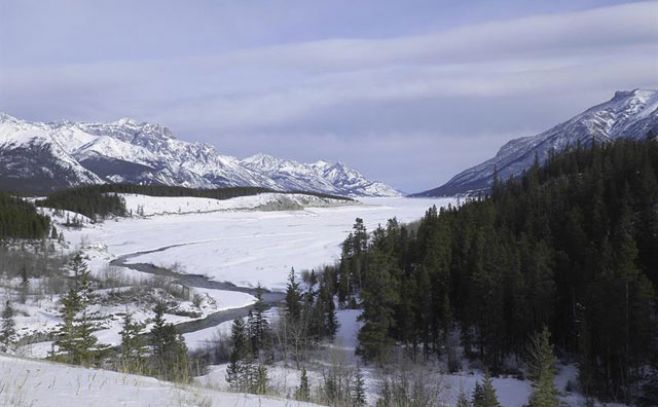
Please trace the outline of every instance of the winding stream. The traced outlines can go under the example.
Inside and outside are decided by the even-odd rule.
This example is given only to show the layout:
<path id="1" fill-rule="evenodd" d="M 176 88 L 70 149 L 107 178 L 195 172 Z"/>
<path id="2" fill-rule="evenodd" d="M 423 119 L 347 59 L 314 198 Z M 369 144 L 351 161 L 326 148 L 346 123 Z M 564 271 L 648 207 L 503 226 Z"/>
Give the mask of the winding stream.
<path id="1" fill-rule="evenodd" d="M 114 266 L 122 267 L 145 273 L 173 278 L 181 285 L 188 287 L 240 292 L 255 295 L 257 289 L 248 287 L 240 287 L 228 282 L 222 282 L 211 280 L 207 276 L 198 274 L 188 274 L 178 273 L 166 268 L 156 266 L 149 263 L 129 263 L 130 259 L 143 255 L 167 250 L 171 248 L 183 246 L 187 244 L 178 244 L 162 247 L 157 249 L 132 253 L 120 256 L 109 263 Z M 176 324 L 177 331 L 182 334 L 193 332 L 212 327 L 228 321 L 247 316 L 253 305 L 243 307 L 221 310 L 210 314 L 204 318 Z M 264 290 L 262 299 L 270 306 L 278 306 L 284 298 L 284 293 Z"/>

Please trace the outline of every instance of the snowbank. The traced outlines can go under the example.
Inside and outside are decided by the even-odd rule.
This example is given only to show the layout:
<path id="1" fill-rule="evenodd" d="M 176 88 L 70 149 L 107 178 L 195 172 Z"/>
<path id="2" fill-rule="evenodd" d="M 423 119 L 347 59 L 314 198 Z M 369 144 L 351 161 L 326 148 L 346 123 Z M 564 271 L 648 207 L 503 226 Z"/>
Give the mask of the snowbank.
<path id="1" fill-rule="evenodd" d="M 0 355 L 0 405 L 4 407 L 20 407 L 24 406 L 41 407 L 81 406 L 93 407 L 146 406 L 171 407 L 263 407 L 313 406 L 312 405 L 289 400 L 235 393 L 223 393 L 207 388 L 177 385 L 172 383 L 159 381 L 153 378 L 119 373 L 9 357 Z"/>

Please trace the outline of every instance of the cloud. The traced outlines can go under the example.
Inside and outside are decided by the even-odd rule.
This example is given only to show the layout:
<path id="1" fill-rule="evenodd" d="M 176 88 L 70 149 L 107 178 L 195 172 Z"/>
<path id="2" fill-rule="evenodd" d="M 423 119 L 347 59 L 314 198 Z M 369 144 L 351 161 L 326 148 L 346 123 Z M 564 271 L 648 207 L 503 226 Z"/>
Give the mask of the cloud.
<path id="1" fill-rule="evenodd" d="M 644 2 L 558 14 L 549 14 L 466 26 L 422 35 L 375 39 L 342 38 L 292 43 L 195 56 L 120 60 L 71 64 L 28 65 L 0 64 L 0 108 L 18 116 L 37 119 L 111 120 L 124 115 L 168 124 L 182 139 L 214 142 L 220 150 L 241 156 L 263 151 L 298 159 L 340 159 L 370 175 L 410 191 L 436 186 L 463 168 L 495 153 L 498 145 L 510 138 L 539 131 L 606 99 L 619 88 L 656 87 L 658 67 L 658 2 Z"/>

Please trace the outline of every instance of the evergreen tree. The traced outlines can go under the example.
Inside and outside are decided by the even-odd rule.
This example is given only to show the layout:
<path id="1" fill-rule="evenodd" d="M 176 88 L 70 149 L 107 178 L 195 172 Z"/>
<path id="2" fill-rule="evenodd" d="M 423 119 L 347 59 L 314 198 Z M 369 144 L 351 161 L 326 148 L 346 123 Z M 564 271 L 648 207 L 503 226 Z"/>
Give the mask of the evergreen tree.
<path id="1" fill-rule="evenodd" d="M 5 350 L 6 351 L 9 347 L 14 338 L 16 332 L 15 331 L 14 310 L 9 300 L 7 300 L 4 308 L 1 315 L 2 319 L 2 325 L 0 329 L 0 342 Z"/>
<path id="2" fill-rule="evenodd" d="M 254 305 L 253 314 L 249 330 L 250 332 L 253 351 L 257 354 L 259 351 L 268 347 L 270 343 L 270 331 L 269 324 L 263 313 L 269 308 L 267 304 L 263 299 L 264 290 L 259 282 L 257 286 L 255 295 L 257 300 Z"/>
<path id="3" fill-rule="evenodd" d="M 137 323 L 133 322 L 131 315 L 126 313 L 120 333 L 121 337 L 121 369 L 126 372 L 131 373 L 145 373 L 146 366 L 144 357 L 147 352 L 146 345 L 141 333 L 144 328 L 144 324 Z"/>
<path id="4" fill-rule="evenodd" d="M 81 253 L 77 252 L 71 259 L 69 263 L 69 267 L 73 275 L 73 288 L 78 292 L 81 297 L 85 297 L 88 295 L 89 283 L 89 270 L 86 263 L 82 257 Z"/>
<path id="5" fill-rule="evenodd" d="M 302 293 L 299 282 L 296 279 L 294 269 L 291 269 L 288 280 L 285 298 L 286 310 L 286 314 L 290 323 L 295 323 L 300 320 L 302 311 Z"/>
<path id="6" fill-rule="evenodd" d="M 58 337 L 54 343 L 64 355 L 64 360 L 69 363 L 89 365 L 93 363 L 97 339 L 92 333 L 93 327 L 86 311 L 90 300 L 89 295 L 88 277 L 89 271 L 87 265 L 79 252 L 70 259 L 69 266 L 73 274 L 73 281 L 70 289 L 60 300 L 62 305 L 61 314 L 62 322 L 58 333 Z"/>
<path id="7" fill-rule="evenodd" d="M 46 237 L 50 229 L 50 218 L 39 214 L 33 204 L 23 199 L 15 197 L 4 192 L 0 192 L 0 240 L 16 238 L 23 239 L 37 239 Z"/>
<path id="8" fill-rule="evenodd" d="M 378 271 L 378 278 L 372 280 L 362 293 L 362 303 L 363 311 L 358 319 L 364 323 L 359 331 L 358 336 L 359 343 L 356 352 L 367 360 L 383 360 L 393 342 L 389 336 L 390 331 L 394 326 L 394 315 L 399 299 L 394 276 L 396 271 L 382 254 L 376 252 L 371 255 L 373 269 Z"/>
<path id="9" fill-rule="evenodd" d="M 365 383 L 361 369 L 358 366 L 354 378 L 353 393 L 353 398 L 352 407 L 366 407 Z"/>
<path id="10" fill-rule="evenodd" d="M 500 407 L 500 403 L 498 401 L 495 389 L 493 385 L 491 377 L 487 373 L 481 386 L 478 381 L 473 394 L 472 407 Z"/>
<path id="11" fill-rule="evenodd" d="M 154 321 L 154 325 L 150 333 L 150 342 L 152 350 L 151 361 L 152 370 L 158 376 L 170 380 L 178 382 L 185 382 L 189 380 L 189 361 L 187 355 L 187 349 L 183 337 L 177 333 L 174 325 L 170 323 L 166 323 L 164 319 L 164 315 L 166 308 L 163 304 L 157 304 L 154 309 L 155 314 Z"/>
<path id="12" fill-rule="evenodd" d="M 306 368 L 302 368 L 300 379 L 300 384 L 295 394 L 295 398 L 300 401 L 310 401 L 310 387 L 308 378 Z"/>
<path id="13" fill-rule="evenodd" d="M 27 299 L 27 296 L 29 292 L 29 277 L 26 265 L 24 263 L 21 267 L 21 272 L 20 295 L 20 300 L 21 304 L 25 304 Z"/>
<path id="14" fill-rule="evenodd" d="M 492 373 L 501 368 L 506 357 L 522 356 L 526 350 L 525 339 L 544 326 L 550 326 L 553 345 L 578 359 L 581 387 L 586 394 L 629 403 L 642 396 L 640 388 L 651 380 L 651 361 L 658 352 L 656 308 L 656 292 L 658 288 L 658 172 L 658 142 L 638 139 L 604 144 L 580 144 L 563 153 L 551 153 L 544 168 L 537 161 L 525 174 L 515 179 L 496 180 L 492 195 L 471 199 L 458 207 L 430 208 L 423 219 L 408 230 L 393 220 L 367 235 L 359 220 L 343 244 L 340 262 L 335 269 L 332 294 L 337 294 L 341 305 L 351 298 L 360 298 L 363 311 L 358 351 L 368 360 L 380 357 L 380 349 L 398 343 L 410 351 L 421 345 L 427 354 L 444 352 L 452 323 L 460 328 L 465 355 L 479 358 Z M 386 291 L 393 286 L 393 297 Z"/>
<path id="15" fill-rule="evenodd" d="M 483 405 L 484 401 L 484 397 L 483 388 L 479 381 L 477 381 L 474 388 L 472 396 L 472 400 L 471 405 L 474 407 L 480 407 Z"/>
<path id="16" fill-rule="evenodd" d="M 557 396 L 557 390 L 554 384 L 554 378 L 555 374 L 554 370 L 555 358 L 550 340 L 550 333 L 546 326 L 542 331 L 535 334 L 531 340 L 528 356 L 528 365 L 530 372 L 530 376 L 533 381 L 533 392 L 530 398 L 529 407 L 557 407 L 559 403 Z"/>
<path id="17" fill-rule="evenodd" d="M 90 365 L 94 359 L 94 348 L 97 342 L 97 338 L 92 334 L 93 330 L 93 327 L 87 315 L 86 308 L 77 322 L 77 330 L 75 364 Z"/>
<path id="18" fill-rule="evenodd" d="M 237 318 L 233 321 L 231 334 L 232 350 L 229 359 L 229 364 L 227 368 L 227 372 L 226 379 L 229 384 L 236 389 L 241 389 L 243 385 L 242 380 L 246 369 L 244 365 L 244 360 L 248 357 L 249 349 L 249 344 L 244 323 L 241 318 Z"/>
<path id="19" fill-rule="evenodd" d="M 460 390 L 460 391 L 457 402 L 456 407 L 470 407 L 471 405 L 467 397 L 466 393 L 462 390 Z M 476 383 L 476 387 L 479 386 L 479 383 Z"/>

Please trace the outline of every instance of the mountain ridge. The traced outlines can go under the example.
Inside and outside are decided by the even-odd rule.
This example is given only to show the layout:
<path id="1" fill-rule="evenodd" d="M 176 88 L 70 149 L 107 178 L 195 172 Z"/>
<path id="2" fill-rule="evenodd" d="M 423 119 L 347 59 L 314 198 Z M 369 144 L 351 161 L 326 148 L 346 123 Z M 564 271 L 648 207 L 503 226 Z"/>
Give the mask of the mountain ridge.
<path id="1" fill-rule="evenodd" d="M 628 91 L 617 91 L 611 99 L 587 109 L 568 120 L 536 135 L 518 138 L 509 141 L 500 148 L 494 157 L 461 172 L 439 187 L 410 195 L 414 197 L 427 197 L 465 195 L 471 195 L 487 191 L 492 183 L 494 171 L 497 171 L 500 179 L 518 176 L 533 164 L 536 155 L 540 162 L 546 161 L 551 151 L 561 151 L 572 145 L 595 142 L 604 143 L 623 137 L 643 137 L 650 131 L 658 132 L 658 91 L 649 89 L 636 89 Z"/>
<path id="2" fill-rule="evenodd" d="M 177 139 L 166 126 L 124 118 L 108 123 L 61 121 L 51 122 L 28 122 L 0 112 L 0 154 L 3 164 L 0 180 L 0 187 L 34 193 L 82 185 L 109 183 L 160 184 L 199 188 L 216 188 L 234 186 L 256 186 L 285 191 L 296 190 L 351 196 L 400 196 L 399 192 L 385 184 L 367 179 L 357 171 L 338 163 L 331 164 L 323 160 L 308 164 L 261 154 L 260 164 L 252 156 L 242 160 L 232 156 L 222 154 L 211 144 L 187 142 Z M 324 166 L 335 169 L 331 173 L 319 169 Z M 267 166 L 264 157 L 269 157 Z"/>

